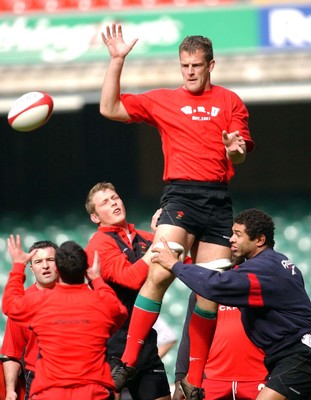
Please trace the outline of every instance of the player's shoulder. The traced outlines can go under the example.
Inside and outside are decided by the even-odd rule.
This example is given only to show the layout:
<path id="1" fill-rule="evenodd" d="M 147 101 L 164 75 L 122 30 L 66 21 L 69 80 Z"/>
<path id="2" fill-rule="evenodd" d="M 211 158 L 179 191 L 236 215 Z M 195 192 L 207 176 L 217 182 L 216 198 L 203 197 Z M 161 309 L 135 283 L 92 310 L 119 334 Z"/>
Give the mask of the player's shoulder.
<path id="1" fill-rule="evenodd" d="M 239 98 L 238 94 L 233 90 L 225 87 L 224 86 L 216 85 L 212 85 L 211 87 L 214 95 L 215 94 L 224 95 L 236 98 Z"/>
<path id="2" fill-rule="evenodd" d="M 181 87 L 177 87 L 179 88 L 159 88 L 153 89 L 143 93 L 141 94 L 144 96 L 155 99 L 158 98 L 164 98 L 174 96 L 175 98 L 176 94 L 184 93 L 182 92 L 186 91 Z"/>
<path id="3" fill-rule="evenodd" d="M 93 242 L 97 242 L 98 240 L 102 241 L 111 239 L 111 235 L 115 235 L 114 234 L 119 232 L 120 231 L 120 227 L 116 226 L 99 226 L 97 231 L 92 234 L 89 240 L 89 244 Z"/>

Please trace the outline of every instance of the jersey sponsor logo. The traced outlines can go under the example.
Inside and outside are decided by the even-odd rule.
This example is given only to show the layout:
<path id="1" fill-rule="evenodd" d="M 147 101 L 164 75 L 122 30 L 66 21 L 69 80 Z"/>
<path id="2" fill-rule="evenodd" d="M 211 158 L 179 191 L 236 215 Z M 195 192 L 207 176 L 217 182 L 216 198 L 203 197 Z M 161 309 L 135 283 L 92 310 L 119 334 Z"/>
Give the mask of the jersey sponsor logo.
<path id="1" fill-rule="evenodd" d="M 57 320 L 53 323 L 55 324 L 72 325 L 86 325 L 90 323 L 90 321 L 86 319 L 77 320 L 75 319 L 71 319 L 69 320 L 65 319 L 63 320 Z"/>
<path id="2" fill-rule="evenodd" d="M 198 361 L 202 359 L 201 358 L 193 357 L 190 356 L 189 359 L 190 362 L 194 361 Z"/>
<path id="3" fill-rule="evenodd" d="M 233 311 L 237 309 L 237 307 L 233 307 L 221 305 L 219 305 L 218 310 L 221 311 Z"/>
<path id="4" fill-rule="evenodd" d="M 192 106 L 187 105 L 183 107 L 182 106 L 181 110 L 184 114 L 189 115 L 191 115 L 192 120 L 197 121 L 207 121 L 211 120 L 212 117 L 217 117 L 218 114 L 220 110 L 220 108 L 212 106 L 210 111 L 206 110 L 204 106 L 199 106 L 195 108 L 190 107 Z"/>
<path id="5" fill-rule="evenodd" d="M 292 275 L 296 275 L 298 273 L 295 271 L 296 265 L 291 262 L 290 260 L 282 260 L 282 262 L 281 263 L 284 268 L 290 270 Z"/>

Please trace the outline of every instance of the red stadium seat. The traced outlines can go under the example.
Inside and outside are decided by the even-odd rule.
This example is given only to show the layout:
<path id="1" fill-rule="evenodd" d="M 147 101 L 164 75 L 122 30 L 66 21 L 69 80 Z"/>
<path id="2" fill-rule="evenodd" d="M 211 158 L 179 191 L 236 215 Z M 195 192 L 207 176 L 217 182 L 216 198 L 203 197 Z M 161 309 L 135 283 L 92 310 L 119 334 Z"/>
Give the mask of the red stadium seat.
<path id="1" fill-rule="evenodd" d="M 20 14 L 27 11 L 31 9 L 32 5 L 32 0 L 1 0 L 0 5 L 1 11 L 6 12 L 10 12 L 18 14 Z"/>
<path id="2" fill-rule="evenodd" d="M 66 0 L 33 0 L 34 4 L 35 4 L 35 8 L 43 11 L 50 12 L 55 12 L 60 11 L 65 8 L 66 4 Z"/>

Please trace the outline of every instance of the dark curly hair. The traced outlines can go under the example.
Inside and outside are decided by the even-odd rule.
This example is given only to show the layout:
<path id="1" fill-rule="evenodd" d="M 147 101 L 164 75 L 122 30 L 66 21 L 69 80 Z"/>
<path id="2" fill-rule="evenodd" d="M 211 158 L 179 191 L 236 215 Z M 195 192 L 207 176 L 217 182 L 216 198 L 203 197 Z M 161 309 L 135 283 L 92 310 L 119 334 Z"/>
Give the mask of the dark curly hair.
<path id="1" fill-rule="evenodd" d="M 245 231 L 248 235 L 251 240 L 257 239 L 260 235 L 264 235 L 266 238 L 266 245 L 271 248 L 273 248 L 275 243 L 274 238 L 274 234 L 275 226 L 273 221 L 271 217 L 267 214 L 261 210 L 255 208 L 251 208 L 243 211 L 236 215 L 234 219 L 234 223 L 241 224 L 245 225 Z"/>
<path id="2" fill-rule="evenodd" d="M 55 259 L 57 267 L 60 277 L 65 283 L 72 284 L 79 284 L 84 283 L 85 274 L 88 267 L 87 256 L 83 248 L 74 241 L 65 241 L 56 251 Z"/>

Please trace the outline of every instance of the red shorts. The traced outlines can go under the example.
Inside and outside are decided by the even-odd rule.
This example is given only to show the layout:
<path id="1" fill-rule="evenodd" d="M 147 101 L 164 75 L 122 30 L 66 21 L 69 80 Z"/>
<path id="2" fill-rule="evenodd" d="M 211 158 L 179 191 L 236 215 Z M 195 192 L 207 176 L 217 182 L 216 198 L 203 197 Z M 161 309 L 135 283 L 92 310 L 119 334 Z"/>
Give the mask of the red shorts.
<path id="1" fill-rule="evenodd" d="M 114 398 L 113 392 L 109 390 L 103 386 L 98 384 L 90 384 L 86 385 L 62 388 L 56 387 L 52 387 L 39 393 L 35 394 L 30 397 L 31 400 L 53 400 L 57 399 L 66 400 L 78 399 L 89 400 L 106 400 Z"/>
<path id="2" fill-rule="evenodd" d="M 202 385 L 205 390 L 205 400 L 237 400 L 241 399 L 246 400 L 254 400 L 258 397 L 259 391 L 265 386 L 265 381 L 220 381 L 216 380 L 204 379 Z"/>

